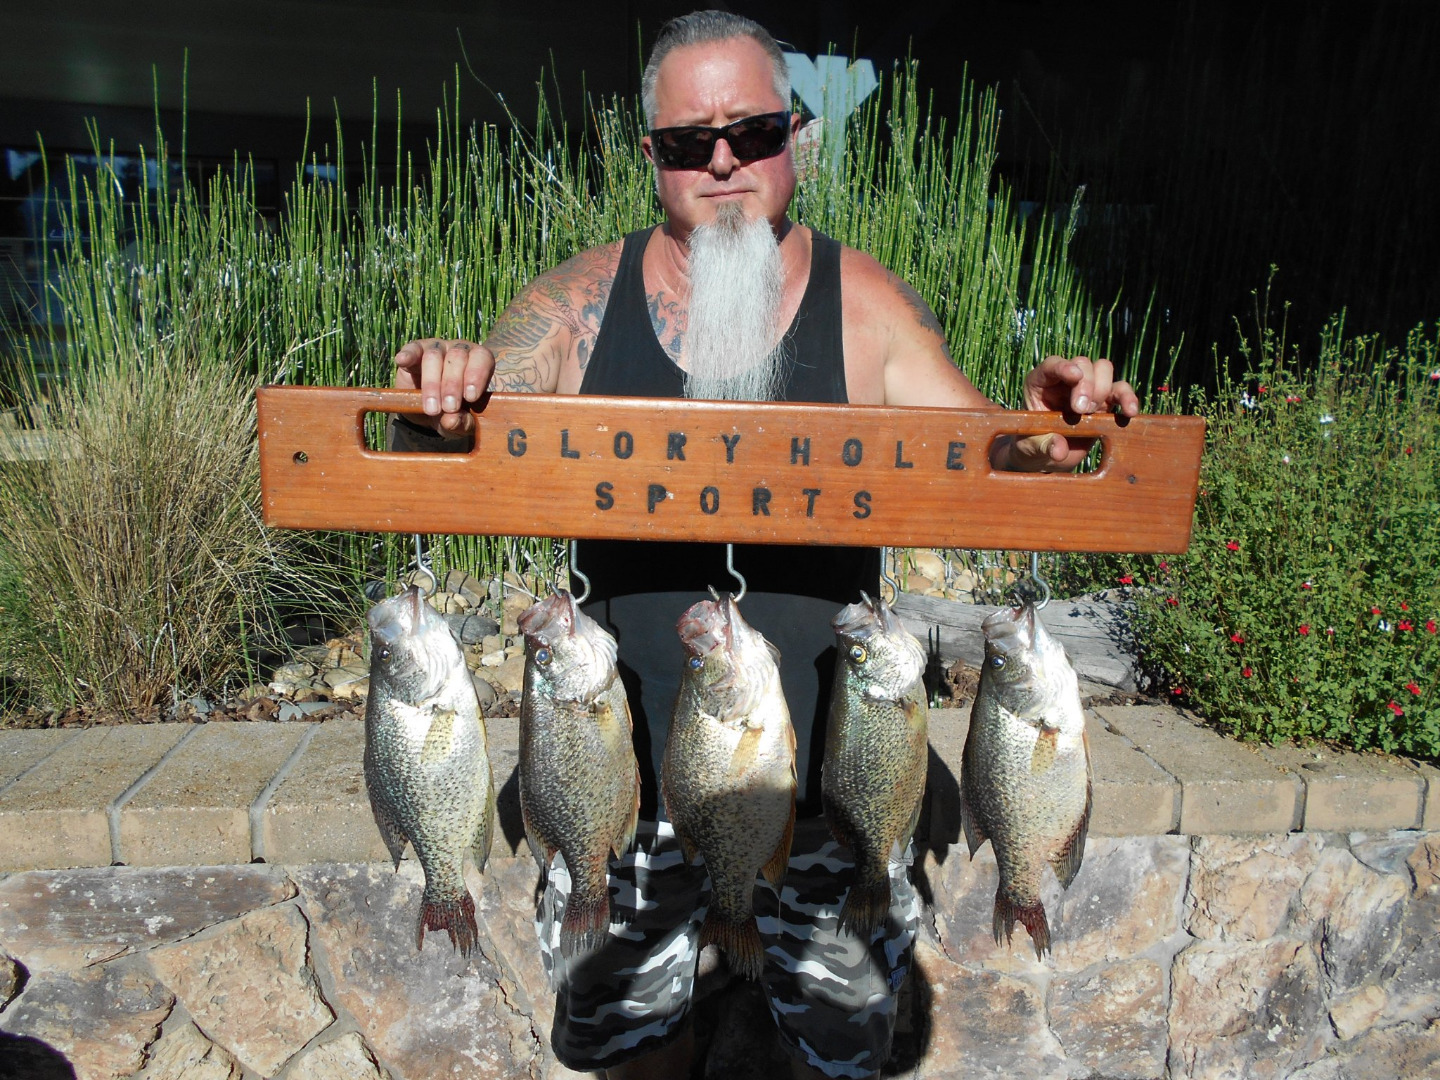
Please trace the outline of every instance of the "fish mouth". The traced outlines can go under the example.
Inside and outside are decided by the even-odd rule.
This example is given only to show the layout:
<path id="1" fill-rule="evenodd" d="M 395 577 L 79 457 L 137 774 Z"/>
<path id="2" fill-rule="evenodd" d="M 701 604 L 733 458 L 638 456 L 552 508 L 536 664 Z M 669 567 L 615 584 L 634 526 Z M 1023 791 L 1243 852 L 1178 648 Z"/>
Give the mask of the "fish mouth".
<path id="1" fill-rule="evenodd" d="M 1003 607 L 992 613 L 983 620 L 981 627 L 987 646 L 1003 654 L 1009 655 L 1035 648 L 1037 643 L 1037 619 L 1033 603 L 1026 601 L 1019 607 Z"/>
<path id="2" fill-rule="evenodd" d="M 677 622 L 676 629 L 683 647 L 693 655 L 704 657 L 719 649 L 732 647 L 733 641 L 733 598 L 727 594 L 725 600 L 699 601 L 686 610 Z"/>
<path id="3" fill-rule="evenodd" d="M 366 615 L 371 632 L 386 640 L 393 641 L 412 633 L 417 634 L 424 630 L 430 620 L 430 610 L 419 587 L 412 584 L 395 596 L 374 605 Z"/>
<path id="4" fill-rule="evenodd" d="M 905 632 L 902 623 L 882 597 L 871 597 L 862 590 L 861 602 L 848 605 L 840 610 L 832 620 L 832 627 L 837 634 L 848 639 L 863 640 L 877 633 L 891 635 Z"/>
<path id="5" fill-rule="evenodd" d="M 566 590 L 558 589 L 555 594 L 529 607 L 518 616 L 517 623 L 520 632 L 533 644 L 550 645 L 557 639 L 572 634 L 576 623 L 577 609 L 573 596 Z"/>

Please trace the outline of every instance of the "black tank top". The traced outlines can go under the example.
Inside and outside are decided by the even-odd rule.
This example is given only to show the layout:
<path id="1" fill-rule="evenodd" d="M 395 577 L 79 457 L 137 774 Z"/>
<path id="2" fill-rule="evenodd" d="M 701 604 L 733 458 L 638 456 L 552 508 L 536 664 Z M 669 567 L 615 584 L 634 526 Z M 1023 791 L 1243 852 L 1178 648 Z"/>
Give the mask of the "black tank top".
<path id="1" fill-rule="evenodd" d="M 675 624 L 689 605 L 709 597 L 709 585 L 722 592 L 738 589 L 726 568 L 724 544 L 591 540 L 578 543 L 577 567 L 591 579 L 591 593 L 583 609 L 617 638 L 621 673 L 632 709 L 642 784 L 642 815 L 664 815 L 656 790 L 670 719 L 685 661 Z M 734 564 L 749 586 L 740 611 L 781 653 L 781 679 L 796 734 L 798 794 L 802 814 L 820 813 L 819 778 L 835 654 L 835 637 L 830 621 L 841 606 L 858 601 L 861 590 L 877 595 L 879 560 L 875 549 L 816 546 L 735 545 Z M 658 343 L 649 312 L 643 277 L 643 255 L 653 228 L 627 235 L 603 322 L 579 392 L 644 397 L 684 397 L 684 374 Z M 846 403 L 841 314 L 840 244 L 812 230 L 811 270 L 807 287 L 787 337 L 790 358 L 780 401 Z"/>

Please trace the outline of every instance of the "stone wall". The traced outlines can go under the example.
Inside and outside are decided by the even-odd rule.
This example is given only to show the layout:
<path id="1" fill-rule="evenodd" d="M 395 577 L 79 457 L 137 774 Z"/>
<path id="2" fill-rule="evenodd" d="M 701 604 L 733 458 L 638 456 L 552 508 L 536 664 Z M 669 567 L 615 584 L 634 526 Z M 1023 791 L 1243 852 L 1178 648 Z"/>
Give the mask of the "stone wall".
<path id="1" fill-rule="evenodd" d="M 972 862 L 944 828 L 932 829 L 914 874 L 928 906 L 914 976 L 905 989 L 890 1075 L 932 1078 L 1292 1078 L 1440 1077 L 1440 833 L 1402 830 L 1370 834 L 1092 837 L 1079 876 L 1064 895 L 1052 879 L 1045 901 L 1055 935 L 1053 956 L 1038 962 L 1022 929 L 1009 948 L 997 947 L 989 935 L 996 871 L 988 846 Z M 140 1077 L 149 1080 L 556 1078 L 571 1076 L 547 1051 L 551 1006 L 530 927 L 536 870 L 523 851 L 502 854 L 470 884 L 480 899 L 481 953 L 466 962 L 435 934 L 415 950 L 420 870 L 408 859 L 398 873 L 374 863 L 188 868 L 101 867 L 12 873 L 0 883 L 0 1079 Z M 703 1076 L 740 1079 L 786 1075 L 776 1048 L 755 1034 L 771 1027 L 752 985 L 715 988 L 697 1007 L 698 1029 L 710 1052 Z"/>

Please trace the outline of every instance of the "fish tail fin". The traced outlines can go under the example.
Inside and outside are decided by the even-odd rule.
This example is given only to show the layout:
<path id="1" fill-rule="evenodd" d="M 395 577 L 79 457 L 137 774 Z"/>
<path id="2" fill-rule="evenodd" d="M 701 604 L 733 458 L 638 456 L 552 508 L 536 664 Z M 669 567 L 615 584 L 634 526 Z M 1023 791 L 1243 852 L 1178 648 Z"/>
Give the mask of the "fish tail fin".
<path id="1" fill-rule="evenodd" d="M 447 932 L 452 944 L 462 956 L 468 958 L 476 952 L 478 944 L 478 931 L 474 902 L 468 891 L 464 891 L 456 898 L 439 898 L 423 895 L 417 934 L 417 949 L 422 948 L 426 930 L 443 930 Z"/>
<path id="2" fill-rule="evenodd" d="M 608 935 L 611 914 L 609 895 L 602 876 L 600 889 L 583 889 L 578 875 L 575 879 L 575 888 L 568 899 L 560 925 L 560 953 L 566 959 L 596 951 L 603 945 Z"/>
<path id="3" fill-rule="evenodd" d="M 996 943 L 1001 944 L 1002 935 L 1007 946 L 1011 941 L 1014 924 L 1018 921 L 1025 927 L 1031 938 L 1038 959 L 1043 959 L 1045 953 L 1051 950 L 1051 937 L 1043 904 L 1039 901 L 1029 905 L 1017 903 L 1001 890 L 997 890 L 994 909 L 993 930 Z"/>
<path id="4" fill-rule="evenodd" d="M 722 916 L 712 905 L 707 914 L 700 933 L 700 947 L 714 943 L 724 952 L 733 971 L 750 980 L 758 979 L 763 969 L 764 949 L 754 914 L 739 922 Z"/>
<path id="5" fill-rule="evenodd" d="M 867 941 L 886 918 L 891 902 L 890 880 L 887 874 L 874 881 L 854 881 L 849 890 L 839 916 L 840 926 Z"/>

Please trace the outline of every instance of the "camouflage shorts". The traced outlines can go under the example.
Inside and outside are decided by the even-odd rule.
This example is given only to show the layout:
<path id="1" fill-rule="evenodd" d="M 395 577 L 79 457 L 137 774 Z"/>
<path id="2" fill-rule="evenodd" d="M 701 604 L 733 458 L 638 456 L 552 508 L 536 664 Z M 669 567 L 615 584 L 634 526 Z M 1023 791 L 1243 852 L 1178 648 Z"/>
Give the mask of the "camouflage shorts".
<path id="1" fill-rule="evenodd" d="M 891 863 L 892 903 L 890 915 L 868 944 L 838 928 L 838 913 L 852 864 L 844 850 L 828 837 L 821 822 L 798 822 L 789 867 L 779 896 L 761 880 L 755 894 L 757 918 L 767 957 L 762 982 L 783 1046 L 791 1054 L 832 1077 L 865 1077 L 878 1071 L 886 1059 L 895 1025 L 897 992 L 908 971 L 921 910 L 908 877 L 908 861 Z M 570 964 L 558 984 L 552 1048 L 562 1063 L 575 1070 L 608 1068 L 659 1048 L 679 1034 L 690 1007 L 709 884 L 703 865 L 686 866 L 669 823 L 642 823 L 635 847 L 611 872 L 612 921 L 609 940 L 599 951 Z M 558 953 L 559 919 L 571 884 L 562 860 L 556 860 L 536 916 L 544 967 L 553 980 Z"/>

